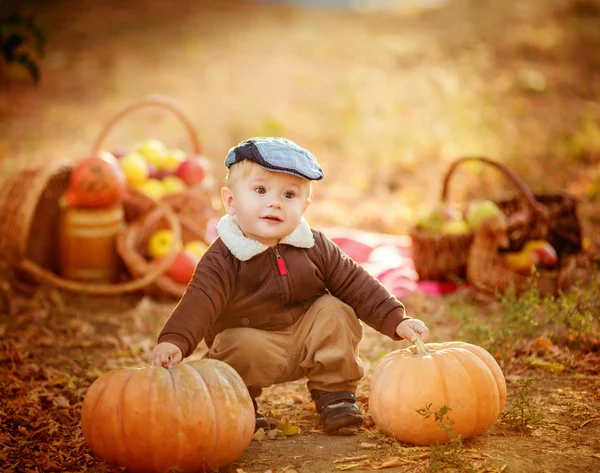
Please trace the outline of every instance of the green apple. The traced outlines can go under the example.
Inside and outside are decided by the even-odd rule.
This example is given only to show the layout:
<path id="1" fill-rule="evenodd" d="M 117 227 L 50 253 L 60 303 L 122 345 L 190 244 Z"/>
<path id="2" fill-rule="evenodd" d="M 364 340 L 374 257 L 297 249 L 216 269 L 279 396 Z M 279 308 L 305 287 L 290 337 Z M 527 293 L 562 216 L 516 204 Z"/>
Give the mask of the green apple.
<path id="1" fill-rule="evenodd" d="M 195 255 L 200 259 L 206 251 L 207 251 L 208 247 L 205 243 L 199 240 L 192 240 L 187 242 L 184 246 L 184 250 Z"/>
<path id="2" fill-rule="evenodd" d="M 450 220 L 443 223 L 440 228 L 440 233 L 447 235 L 459 235 L 466 234 L 471 232 L 471 228 L 469 224 L 465 220 L 459 219 L 454 220 Z"/>
<path id="3" fill-rule="evenodd" d="M 148 242 L 148 253 L 152 259 L 156 259 L 161 258 L 169 254 L 174 244 L 178 250 L 182 250 L 182 243 L 179 241 L 175 241 L 174 235 L 172 231 L 167 229 L 159 230 L 152 234 Z"/>
<path id="4" fill-rule="evenodd" d="M 160 141 L 156 139 L 149 139 L 139 144 L 137 148 L 137 152 L 142 155 L 147 162 L 153 165 L 158 169 L 162 169 L 164 159 L 168 152 L 167 147 Z"/>
<path id="5" fill-rule="evenodd" d="M 481 224 L 483 220 L 493 216 L 503 216 L 503 214 L 499 207 L 491 200 L 483 200 L 479 201 L 474 201 L 469 203 L 466 213 L 466 219 L 473 230 L 476 230 Z"/>
<path id="6" fill-rule="evenodd" d="M 187 185 L 183 180 L 176 176 L 166 176 L 161 180 L 163 190 L 163 194 L 166 195 L 175 194 L 183 192 L 187 189 Z"/>
<path id="7" fill-rule="evenodd" d="M 150 171 L 148 164 L 140 154 L 136 152 L 132 152 L 121 158 L 119 162 L 121 168 L 129 185 L 134 186 L 140 185 L 148 179 Z"/>
<path id="8" fill-rule="evenodd" d="M 180 149 L 172 149 L 167 151 L 160 163 L 159 170 L 170 171 L 175 171 L 181 163 L 185 160 L 187 155 L 186 152 Z"/>
<path id="9" fill-rule="evenodd" d="M 155 200 L 161 199 L 164 195 L 164 188 L 160 180 L 156 179 L 149 179 L 136 187 L 137 189 L 149 197 Z"/>
<path id="10" fill-rule="evenodd" d="M 456 221 L 462 220 L 462 216 L 460 212 L 444 204 L 440 203 L 433 209 L 419 222 L 418 227 L 426 231 L 436 233 L 441 233 L 441 229 L 445 222 Z"/>

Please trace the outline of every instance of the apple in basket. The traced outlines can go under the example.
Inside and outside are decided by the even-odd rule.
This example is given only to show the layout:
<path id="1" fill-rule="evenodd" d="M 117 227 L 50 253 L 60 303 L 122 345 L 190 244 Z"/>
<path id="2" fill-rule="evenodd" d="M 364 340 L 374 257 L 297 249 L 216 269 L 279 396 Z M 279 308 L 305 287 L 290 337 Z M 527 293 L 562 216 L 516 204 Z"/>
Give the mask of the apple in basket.
<path id="1" fill-rule="evenodd" d="M 166 145 L 159 140 L 155 139 L 149 139 L 138 144 L 136 150 L 145 160 L 147 162 L 153 165 L 158 169 L 162 168 L 164 162 L 168 152 Z"/>
<path id="2" fill-rule="evenodd" d="M 160 169 L 165 172 L 175 171 L 178 167 L 187 157 L 186 152 L 180 149 L 169 149 L 164 156 L 162 161 L 160 164 Z"/>
<path id="3" fill-rule="evenodd" d="M 200 259 L 196 255 L 184 250 L 178 252 L 173 262 L 165 272 L 166 275 L 179 284 L 187 284 L 191 279 L 198 263 Z M 154 261 L 159 265 L 163 258 L 159 258 Z"/>
<path id="4" fill-rule="evenodd" d="M 457 221 L 462 221 L 462 214 L 457 210 L 442 203 L 440 203 L 435 207 L 419 222 L 418 227 L 425 231 L 435 233 L 439 233 L 446 222 Z"/>
<path id="5" fill-rule="evenodd" d="M 152 234 L 148 242 L 148 248 L 147 246 L 148 253 L 152 259 L 156 259 L 164 257 L 170 252 L 174 242 L 174 235 L 172 231 L 167 229 L 159 230 Z M 177 242 L 177 250 L 182 250 L 182 242 Z"/>
<path id="6" fill-rule="evenodd" d="M 200 258 L 204 255 L 203 254 L 207 251 L 208 247 L 203 241 L 199 240 L 192 240 L 187 242 L 184 246 L 184 250 Z"/>
<path id="7" fill-rule="evenodd" d="M 200 184 L 210 172 L 210 163 L 207 158 L 198 155 L 188 157 L 179 164 L 175 171 L 175 175 L 183 180 L 188 186 L 192 186 Z"/>
<path id="8" fill-rule="evenodd" d="M 165 195 L 164 188 L 161 180 L 154 178 L 150 178 L 140 184 L 135 186 L 135 188 L 144 194 L 152 199 L 157 200 L 161 199 Z"/>
<path id="9" fill-rule="evenodd" d="M 163 195 L 168 195 L 180 193 L 184 192 L 187 188 L 186 183 L 180 178 L 176 176 L 172 175 L 171 176 L 167 176 L 162 179 L 161 182 L 163 193 Z"/>
<path id="10" fill-rule="evenodd" d="M 481 200 L 470 202 L 467 208 L 466 215 L 466 219 L 472 229 L 476 230 L 480 226 L 482 221 L 491 216 L 503 215 L 501 210 L 492 200 Z"/>
<path id="11" fill-rule="evenodd" d="M 462 235 L 471 232 L 471 228 L 469 224 L 466 220 L 460 219 L 455 219 L 446 221 L 442 224 L 440 228 L 440 232 L 445 235 Z"/>
<path id="12" fill-rule="evenodd" d="M 128 154 L 120 159 L 120 166 L 124 174 L 128 184 L 132 186 L 137 186 L 149 179 L 150 169 L 148 164 L 142 155 L 136 152 L 133 152 Z"/>
<path id="13" fill-rule="evenodd" d="M 556 251 L 552 245 L 548 242 L 544 240 L 532 240 L 527 242 L 523 248 L 522 252 L 534 252 L 537 256 L 540 265 L 546 267 L 550 267 L 555 266 L 558 260 L 558 256 Z"/>
<path id="14" fill-rule="evenodd" d="M 539 258 L 535 252 L 523 250 L 519 252 L 511 252 L 503 254 L 503 258 L 508 268 L 518 273 L 525 274 L 531 274 L 532 268 L 539 264 Z"/>

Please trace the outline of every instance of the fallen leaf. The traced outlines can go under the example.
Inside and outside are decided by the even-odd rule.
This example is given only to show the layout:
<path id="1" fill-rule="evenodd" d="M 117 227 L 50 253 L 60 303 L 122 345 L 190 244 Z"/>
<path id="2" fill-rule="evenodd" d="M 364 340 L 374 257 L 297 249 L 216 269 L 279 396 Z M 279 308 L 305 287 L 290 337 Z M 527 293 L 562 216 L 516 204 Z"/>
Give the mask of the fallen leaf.
<path id="1" fill-rule="evenodd" d="M 359 446 L 360 448 L 373 449 L 377 448 L 377 444 L 375 444 L 363 442 Z"/>
<path id="2" fill-rule="evenodd" d="M 298 395 L 292 395 L 291 398 L 294 404 L 301 404 L 306 403 L 306 399 Z"/>
<path id="3" fill-rule="evenodd" d="M 393 457 L 380 463 L 377 463 L 370 460 L 367 462 L 370 467 L 374 469 L 382 469 L 394 467 L 401 466 L 409 464 L 416 464 L 416 461 L 407 460 L 403 460 L 398 457 Z"/>
<path id="4" fill-rule="evenodd" d="M 338 435 L 353 435 L 358 434 L 359 430 L 357 426 L 348 426 L 346 427 L 342 427 L 338 429 L 335 433 Z"/>
<path id="5" fill-rule="evenodd" d="M 580 424 L 579 428 L 581 428 L 583 427 L 589 423 L 595 420 L 598 420 L 598 418 L 591 418 L 584 421 Z"/>
<path id="6" fill-rule="evenodd" d="M 350 463 L 346 465 L 336 465 L 334 468 L 338 470 L 348 470 L 356 468 L 357 468 L 361 465 L 358 463 Z"/>
<path id="7" fill-rule="evenodd" d="M 362 456 L 346 457 L 334 460 L 333 464 L 334 463 L 340 463 L 353 462 L 370 458 L 369 455 L 360 455 Z"/>
<path id="8" fill-rule="evenodd" d="M 286 436 L 298 435 L 299 431 L 299 427 L 296 425 L 291 425 L 288 420 L 286 420 L 276 425 L 275 429 L 280 431 Z"/>
<path id="9" fill-rule="evenodd" d="M 263 428 L 259 428 L 253 435 L 252 440 L 258 441 L 262 441 L 265 440 L 266 436 L 265 430 Z"/>
<path id="10" fill-rule="evenodd" d="M 561 372 L 565 370 L 565 366 L 559 363 L 548 362 L 548 361 L 535 358 L 530 360 L 529 361 L 530 365 L 542 368 L 552 372 Z"/>
<path id="11" fill-rule="evenodd" d="M 66 408 L 70 407 L 70 403 L 69 400 L 64 397 L 60 395 L 57 395 L 52 398 L 53 403 L 58 406 L 61 407 Z"/>
<path id="12" fill-rule="evenodd" d="M 277 438 L 278 437 L 283 436 L 283 432 L 277 429 L 273 429 L 266 432 L 266 438 L 270 440 L 273 440 Z"/>

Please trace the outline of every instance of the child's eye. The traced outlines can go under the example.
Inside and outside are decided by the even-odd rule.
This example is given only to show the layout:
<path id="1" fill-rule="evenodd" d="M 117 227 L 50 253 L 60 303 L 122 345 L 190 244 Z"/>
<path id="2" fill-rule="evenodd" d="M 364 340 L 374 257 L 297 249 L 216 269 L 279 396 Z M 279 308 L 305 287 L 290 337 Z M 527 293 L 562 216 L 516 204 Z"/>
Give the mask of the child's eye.
<path id="1" fill-rule="evenodd" d="M 254 189 L 256 193 L 261 194 L 261 195 L 266 193 L 266 189 L 263 187 L 257 187 Z"/>
<path id="2" fill-rule="evenodd" d="M 284 197 L 287 199 L 291 199 L 295 197 L 295 193 L 290 191 L 291 192 L 288 192 L 284 193 Z"/>

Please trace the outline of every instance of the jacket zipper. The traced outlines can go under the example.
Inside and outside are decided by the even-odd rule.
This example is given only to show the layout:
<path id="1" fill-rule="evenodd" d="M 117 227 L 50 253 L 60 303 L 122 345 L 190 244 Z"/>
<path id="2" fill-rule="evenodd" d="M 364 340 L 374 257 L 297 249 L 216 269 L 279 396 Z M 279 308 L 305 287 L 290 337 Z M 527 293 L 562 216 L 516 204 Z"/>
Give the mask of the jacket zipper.
<path id="1" fill-rule="evenodd" d="M 279 272 L 280 275 L 283 276 L 287 275 L 287 271 L 286 269 L 285 262 L 281 256 L 279 252 L 277 247 L 274 247 L 275 254 L 277 259 L 277 265 Z"/>

